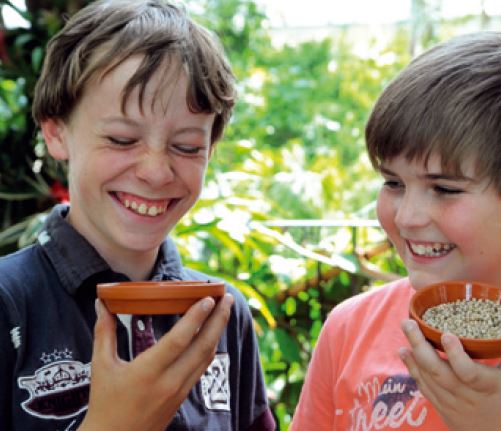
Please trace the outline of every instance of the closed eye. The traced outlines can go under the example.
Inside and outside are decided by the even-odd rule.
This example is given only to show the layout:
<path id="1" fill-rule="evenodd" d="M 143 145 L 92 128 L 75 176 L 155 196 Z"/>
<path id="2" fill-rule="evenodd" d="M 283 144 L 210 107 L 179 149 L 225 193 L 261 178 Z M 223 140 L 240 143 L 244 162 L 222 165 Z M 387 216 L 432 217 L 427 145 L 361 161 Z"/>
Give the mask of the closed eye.
<path id="1" fill-rule="evenodd" d="M 106 139 L 113 144 L 121 146 L 127 146 L 135 144 L 137 141 L 136 139 L 124 138 L 111 136 L 107 136 Z"/>
<path id="2" fill-rule="evenodd" d="M 437 194 L 459 194 L 464 192 L 464 190 L 459 188 L 448 187 L 439 185 L 436 185 L 432 187 Z"/>
<path id="3" fill-rule="evenodd" d="M 190 155 L 199 153 L 205 148 L 199 147 L 201 146 L 189 145 L 174 145 L 173 147 L 178 151 L 184 154 Z"/>
<path id="4" fill-rule="evenodd" d="M 382 186 L 391 189 L 396 189 L 404 187 L 404 185 L 402 182 L 395 180 L 385 180 Z"/>

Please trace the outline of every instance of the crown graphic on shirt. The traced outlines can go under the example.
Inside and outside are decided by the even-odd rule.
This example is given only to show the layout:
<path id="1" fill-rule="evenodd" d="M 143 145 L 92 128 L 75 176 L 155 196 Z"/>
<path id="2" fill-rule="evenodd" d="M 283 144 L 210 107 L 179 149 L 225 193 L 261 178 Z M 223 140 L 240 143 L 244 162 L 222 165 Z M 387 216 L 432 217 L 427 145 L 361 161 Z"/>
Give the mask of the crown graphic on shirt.
<path id="1" fill-rule="evenodd" d="M 79 361 L 63 359 L 44 365 L 32 374 L 18 378 L 18 388 L 29 391 L 29 397 L 20 405 L 30 415 L 46 419 L 62 419 L 74 417 L 87 408 L 89 398 L 90 378 L 91 370 L 90 363 L 84 364 Z M 53 352 L 44 356 L 46 360 L 54 357 Z M 63 351 L 63 355 L 70 355 L 70 351 Z M 62 353 L 56 350 L 55 357 Z"/>
<path id="2" fill-rule="evenodd" d="M 40 359 L 44 364 L 48 364 L 54 362 L 62 360 L 68 360 L 72 359 L 72 351 L 71 351 L 67 348 L 63 350 L 54 349 L 53 352 L 48 353 L 44 352 L 43 353 L 40 358 Z"/>

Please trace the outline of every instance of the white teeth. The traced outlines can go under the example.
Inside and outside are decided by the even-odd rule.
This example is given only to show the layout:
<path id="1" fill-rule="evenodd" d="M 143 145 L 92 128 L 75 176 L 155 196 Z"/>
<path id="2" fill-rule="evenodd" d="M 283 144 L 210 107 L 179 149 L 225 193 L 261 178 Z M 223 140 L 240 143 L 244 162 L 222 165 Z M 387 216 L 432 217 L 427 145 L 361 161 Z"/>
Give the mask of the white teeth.
<path id="1" fill-rule="evenodd" d="M 122 202 L 124 206 L 139 214 L 143 215 L 147 215 L 153 217 L 164 213 L 166 208 L 163 206 L 154 206 L 156 205 L 148 206 L 145 202 L 139 203 L 135 201 L 126 199 Z"/>
<path id="2" fill-rule="evenodd" d="M 433 245 L 415 244 L 409 243 L 411 249 L 413 253 L 420 256 L 429 257 L 435 257 L 442 256 L 446 254 L 455 247 L 453 244 L 449 244 L 433 243 Z"/>
<path id="3" fill-rule="evenodd" d="M 144 215 L 147 213 L 147 208 L 146 204 L 142 203 L 139 206 L 137 212 L 138 210 L 139 214 Z"/>
<path id="4" fill-rule="evenodd" d="M 425 252 L 425 247 L 421 245 L 413 245 L 415 246 L 411 246 L 412 250 L 417 254 L 424 254 Z"/>

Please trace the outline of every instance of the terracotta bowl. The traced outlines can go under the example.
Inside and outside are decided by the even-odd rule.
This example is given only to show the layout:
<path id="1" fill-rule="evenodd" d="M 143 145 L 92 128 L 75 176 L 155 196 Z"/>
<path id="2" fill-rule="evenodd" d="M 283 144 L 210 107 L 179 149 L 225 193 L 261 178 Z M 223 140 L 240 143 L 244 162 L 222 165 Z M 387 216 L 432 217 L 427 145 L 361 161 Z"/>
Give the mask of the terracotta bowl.
<path id="1" fill-rule="evenodd" d="M 430 326 L 423 321 L 421 317 L 428 308 L 444 303 L 451 302 L 457 300 L 470 299 L 475 298 L 492 300 L 501 303 L 501 287 L 478 282 L 456 281 L 448 281 L 431 285 L 418 290 L 412 297 L 410 305 L 410 315 L 418 324 L 425 337 L 429 340 L 432 345 L 438 349 L 444 351 L 441 342 L 441 331 Z M 501 339 L 476 339 L 460 337 L 462 343 L 466 352 L 473 358 L 496 358 L 501 357 Z"/>
<path id="2" fill-rule="evenodd" d="M 144 282 L 126 282 L 97 284 L 97 295 L 103 301 L 110 312 L 116 314 L 183 314 L 196 302 L 202 298 L 212 296 L 217 301 L 225 294 L 225 287 L 223 282 L 183 281 L 148 281 Z"/>

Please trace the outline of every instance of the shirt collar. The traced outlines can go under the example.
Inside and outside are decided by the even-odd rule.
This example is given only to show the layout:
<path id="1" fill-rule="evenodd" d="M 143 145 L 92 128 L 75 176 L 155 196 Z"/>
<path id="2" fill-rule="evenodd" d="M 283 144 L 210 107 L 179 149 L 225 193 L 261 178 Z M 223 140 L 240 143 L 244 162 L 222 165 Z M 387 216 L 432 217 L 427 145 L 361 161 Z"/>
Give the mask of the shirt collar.
<path id="1" fill-rule="evenodd" d="M 57 273 L 63 285 L 68 292 L 73 295 L 86 280 L 101 273 L 107 282 L 129 280 L 124 274 L 115 273 L 95 249 L 66 219 L 70 209 L 68 205 L 57 205 L 52 210 L 45 222 L 44 228 L 38 237 L 38 241 L 42 247 Z M 183 272 L 180 257 L 172 240 L 168 237 L 160 246 L 158 258 L 152 273 L 151 280 L 181 280 Z"/>

